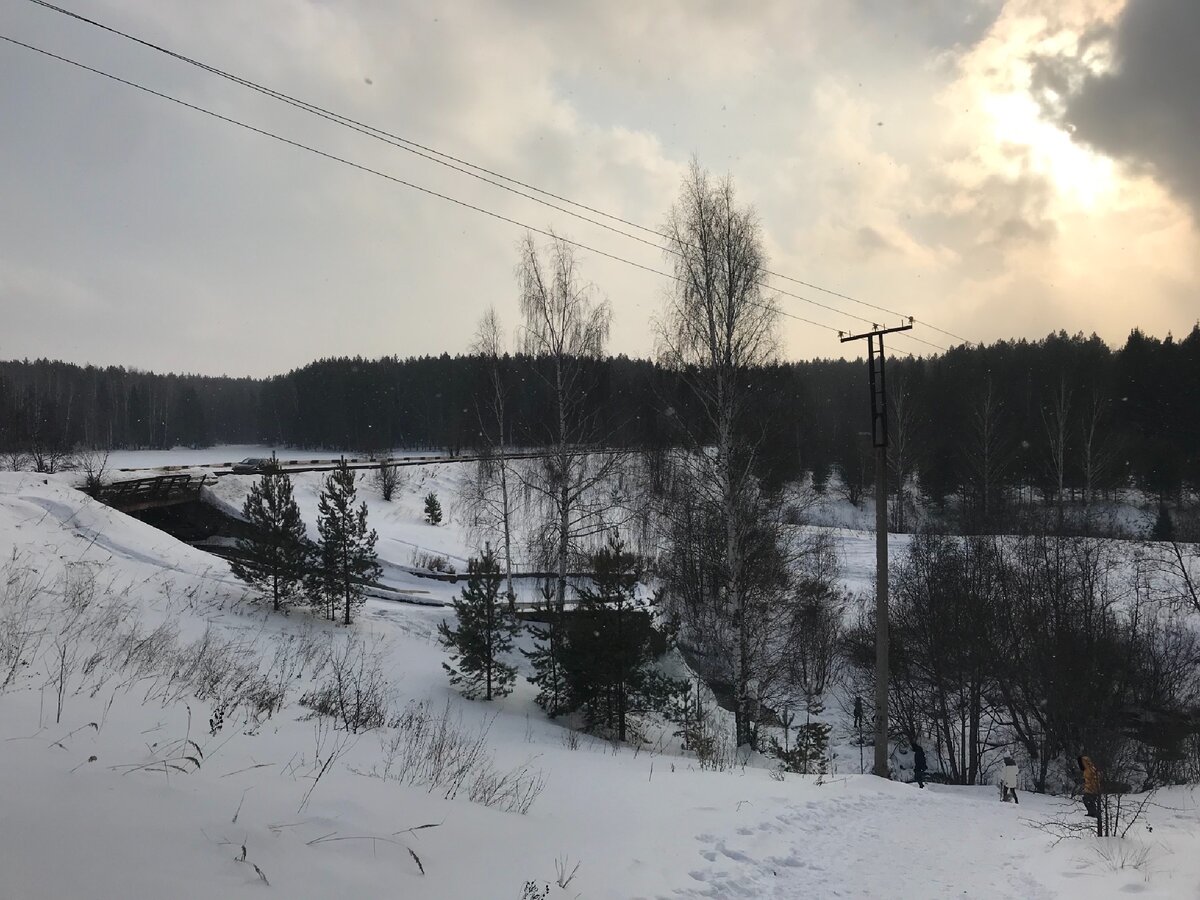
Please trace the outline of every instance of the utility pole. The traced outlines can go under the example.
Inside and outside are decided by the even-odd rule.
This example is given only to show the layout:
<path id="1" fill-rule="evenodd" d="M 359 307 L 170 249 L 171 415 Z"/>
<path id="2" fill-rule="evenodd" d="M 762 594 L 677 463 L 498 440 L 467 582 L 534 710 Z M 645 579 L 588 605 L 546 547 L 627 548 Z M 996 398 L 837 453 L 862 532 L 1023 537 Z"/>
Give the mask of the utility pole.
<path id="1" fill-rule="evenodd" d="M 867 339 L 872 426 L 871 433 L 875 452 L 877 573 L 876 602 L 876 687 L 874 748 L 875 754 L 873 774 L 886 778 L 890 777 L 888 761 L 888 682 L 889 678 L 888 597 L 887 462 L 888 429 L 886 405 L 884 335 L 909 330 L 914 326 L 910 317 L 908 324 L 882 329 L 876 325 L 872 331 L 851 335 L 839 332 L 841 343 Z"/>

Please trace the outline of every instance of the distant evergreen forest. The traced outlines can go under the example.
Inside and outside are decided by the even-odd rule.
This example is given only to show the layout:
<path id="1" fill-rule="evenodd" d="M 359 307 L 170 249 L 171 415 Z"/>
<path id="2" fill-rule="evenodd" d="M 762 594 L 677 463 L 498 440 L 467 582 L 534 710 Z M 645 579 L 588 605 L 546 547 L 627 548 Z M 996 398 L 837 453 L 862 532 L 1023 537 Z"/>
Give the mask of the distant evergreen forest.
<path id="1" fill-rule="evenodd" d="M 1200 332 L 1198 325 L 1182 340 L 1153 338 L 1134 330 L 1122 348 L 1112 349 L 1098 338 L 1057 334 L 1040 341 L 1001 341 L 987 346 L 959 347 L 929 359 L 896 358 L 888 362 L 894 471 L 915 478 L 928 501 L 939 505 L 952 495 L 981 502 L 1035 489 L 1044 497 L 1090 497 L 1118 488 L 1137 487 L 1167 503 L 1200 489 Z M 99 368 L 45 360 L 0 362 L 0 452 L 37 448 L 161 448 L 229 443 L 268 443 L 295 447 L 379 451 L 394 447 L 469 450 L 481 444 L 479 402 L 487 390 L 486 361 L 478 356 L 324 359 L 276 377 L 261 379 L 151 373 L 117 367 Z M 757 465 L 766 484 L 776 486 L 809 471 L 819 488 L 837 471 L 844 488 L 856 502 L 872 480 L 866 367 L 862 361 L 816 360 L 781 364 L 749 371 L 755 428 L 761 429 Z M 667 448 L 704 429 L 677 375 L 649 361 L 618 356 L 597 362 L 589 411 L 609 445 L 652 450 Z M 518 355 L 501 360 L 508 391 L 508 445 L 539 445 L 548 434 L 551 405 L 535 372 L 540 360 Z"/>

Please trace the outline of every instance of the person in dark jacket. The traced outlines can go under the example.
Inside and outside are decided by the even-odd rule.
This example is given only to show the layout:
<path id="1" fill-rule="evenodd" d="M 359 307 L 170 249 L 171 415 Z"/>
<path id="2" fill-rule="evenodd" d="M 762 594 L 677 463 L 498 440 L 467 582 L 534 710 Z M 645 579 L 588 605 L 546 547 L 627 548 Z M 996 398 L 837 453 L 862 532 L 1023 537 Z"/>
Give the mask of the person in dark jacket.
<path id="1" fill-rule="evenodd" d="M 1087 755 L 1080 755 L 1077 760 L 1083 779 L 1083 799 L 1087 816 L 1099 819 L 1100 805 L 1100 778 L 1098 770 L 1092 760 Z"/>
<path id="2" fill-rule="evenodd" d="M 927 762 L 925 752 L 921 746 L 914 742 L 913 747 L 914 780 L 918 783 L 919 788 L 923 789 L 925 785 L 925 780 L 927 772 Z"/>
<path id="3" fill-rule="evenodd" d="M 861 696 L 856 695 L 854 699 L 853 711 L 854 723 L 854 727 L 861 730 L 863 726 L 863 705 Z"/>

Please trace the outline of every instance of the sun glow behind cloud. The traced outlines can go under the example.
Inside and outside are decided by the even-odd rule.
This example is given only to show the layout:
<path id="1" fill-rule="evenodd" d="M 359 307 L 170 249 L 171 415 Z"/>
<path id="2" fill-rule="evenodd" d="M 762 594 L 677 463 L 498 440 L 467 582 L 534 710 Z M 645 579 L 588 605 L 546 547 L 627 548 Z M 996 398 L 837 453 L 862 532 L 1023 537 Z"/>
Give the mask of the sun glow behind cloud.
<path id="1" fill-rule="evenodd" d="M 1097 208 L 1115 195 L 1117 186 L 1115 168 L 1112 161 L 1073 142 L 1069 133 L 1044 119 L 1040 106 L 1028 92 L 988 93 L 982 99 L 983 108 L 990 121 L 993 140 L 1002 146 L 1009 145 L 1028 149 L 1027 164 L 1034 173 L 1046 176 L 1054 187 L 1060 200 L 1089 211 Z M 1022 163 L 1012 158 L 999 163 L 1001 169 L 1008 169 L 1007 174 L 1015 177 Z"/>
<path id="2" fill-rule="evenodd" d="M 1085 40 L 1083 23 L 1096 20 L 1071 16 L 1069 10 L 1059 9 L 1064 18 L 1052 24 L 1041 11 L 1024 15 L 1015 3 L 1012 17 L 1002 17 L 998 27 L 1003 39 L 982 44 L 984 66 L 975 70 L 979 107 L 983 114 L 985 132 L 1002 151 L 992 158 L 998 169 L 1015 178 L 1020 166 L 1048 180 L 1061 204 L 1090 212 L 1112 201 L 1118 192 L 1120 175 L 1112 160 L 1074 141 L 1070 133 L 1047 115 L 1047 106 L 1061 103 L 1063 98 L 1047 85 L 1035 91 L 1035 66 L 1040 57 L 1072 56 L 1088 71 L 1098 73 L 1112 66 L 1111 49 L 1105 40 Z M 1006 148 L 1022 148 L 1024 154 L 1005 152 Z M 1116 14 L 1110 7 L 1105 15 Z"/>

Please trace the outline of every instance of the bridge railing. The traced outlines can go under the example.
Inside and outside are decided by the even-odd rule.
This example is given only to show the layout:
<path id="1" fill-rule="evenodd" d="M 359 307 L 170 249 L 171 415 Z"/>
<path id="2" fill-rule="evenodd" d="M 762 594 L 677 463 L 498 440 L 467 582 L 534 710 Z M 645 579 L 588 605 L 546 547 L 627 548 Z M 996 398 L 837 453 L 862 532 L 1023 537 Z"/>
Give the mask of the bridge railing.
<path id="1" fill-rule="evenodd" d="M 104 487 L 99 494 L 99 500 L 116 508 L 125 510 L 146 508 L 154 506 L 182 502 L 198 497 L 200 490 L 208 480 L 203 476 L 198 477 L 190 474 L 174 474 L 115 482 Z"/>

